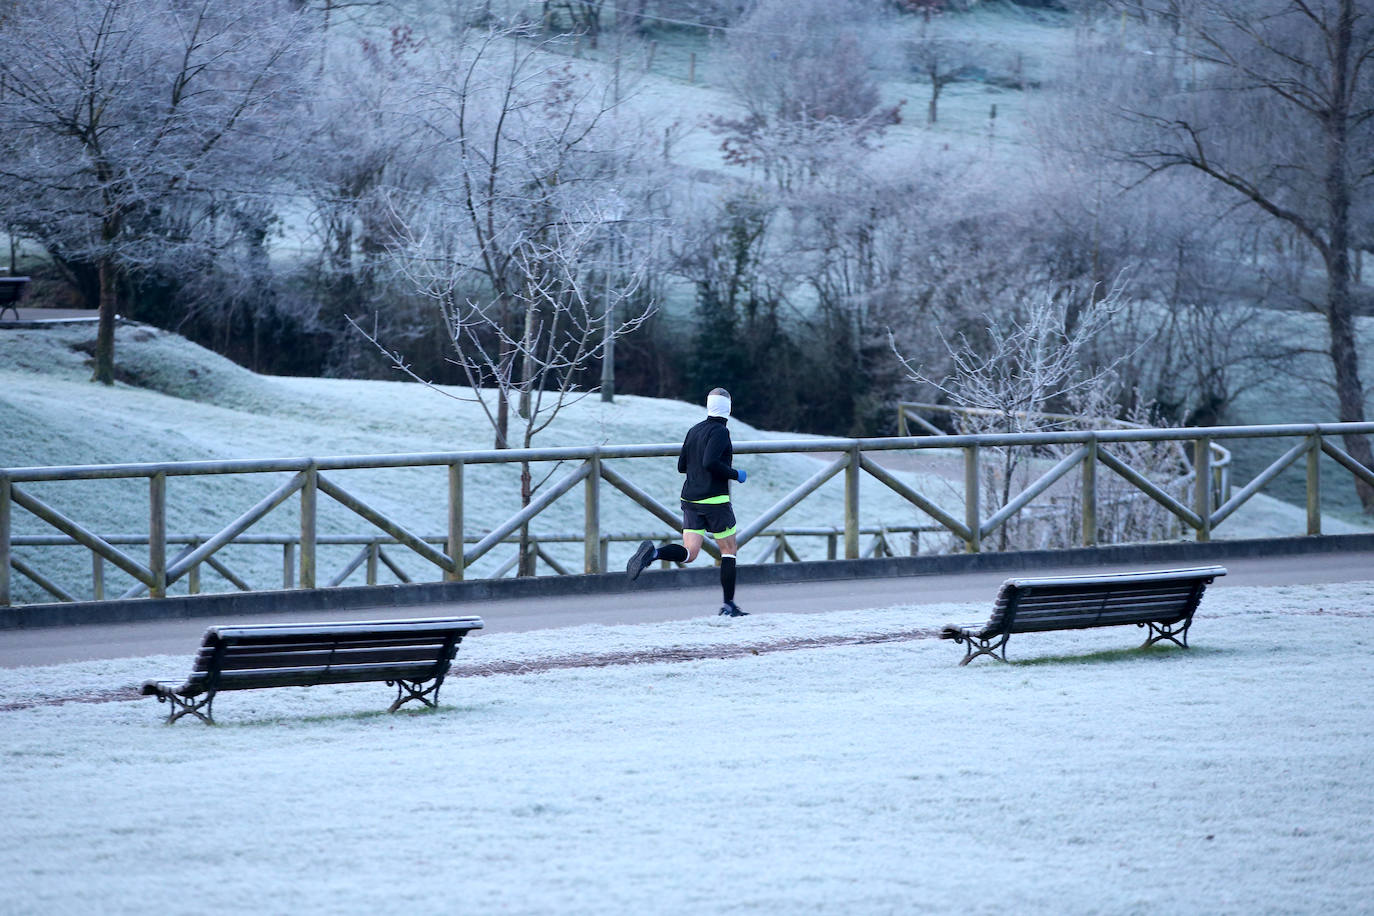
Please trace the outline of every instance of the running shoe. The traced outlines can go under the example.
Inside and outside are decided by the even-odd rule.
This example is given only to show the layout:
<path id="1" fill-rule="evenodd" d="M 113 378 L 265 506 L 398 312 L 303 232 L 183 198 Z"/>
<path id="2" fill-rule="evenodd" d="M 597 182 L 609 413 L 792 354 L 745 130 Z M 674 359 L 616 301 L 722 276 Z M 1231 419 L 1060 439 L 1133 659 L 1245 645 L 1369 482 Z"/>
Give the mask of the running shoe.
<path id="1" fill-rule="evenodd" d="M 649 566 L 653 561 L 656 551 L 651 541 L 646 540 L 641 542 L 627 563 L 626 572 L 631 581 L 637 579 L 641 572 Z"/>
<path id="2" fill-rule="evenodd" d="M 732 601 L 727 601 L 721 608 L 718 616 L 725 616 L 734 617 L 747 616 L 747 612 L 742 610 Z"/>

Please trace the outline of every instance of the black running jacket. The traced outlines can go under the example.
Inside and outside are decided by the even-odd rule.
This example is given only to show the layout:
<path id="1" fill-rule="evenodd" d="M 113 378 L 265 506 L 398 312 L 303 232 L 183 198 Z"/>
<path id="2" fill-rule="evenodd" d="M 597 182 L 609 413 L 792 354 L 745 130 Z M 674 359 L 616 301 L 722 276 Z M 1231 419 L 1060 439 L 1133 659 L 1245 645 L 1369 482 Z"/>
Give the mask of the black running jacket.
<path id="1" fill-rule="evenodd" d="M 738 473 L 731 465 L 733 455 L 731 439 L 724 418 L 710 417 L 692 427 L 687 433 L 679 455 L 678 471 L 686 475 L 681 494 L 682 500 L 699 501 L 712 497 L 729 495 L 729 481 L 738 479 Z"/>

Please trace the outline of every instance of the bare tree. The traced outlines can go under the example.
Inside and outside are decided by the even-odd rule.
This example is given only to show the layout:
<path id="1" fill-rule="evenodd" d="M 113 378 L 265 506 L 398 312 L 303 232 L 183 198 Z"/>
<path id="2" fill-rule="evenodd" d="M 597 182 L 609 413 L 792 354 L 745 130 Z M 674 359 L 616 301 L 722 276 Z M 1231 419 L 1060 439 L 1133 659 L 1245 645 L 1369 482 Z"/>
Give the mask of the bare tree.
<path id="1" fill-rule="evenodd" d="M 966 78 L 979 59 L 988 53 L 975 42 L 953 36 L 947 26 L 943 11 L 926 8 L 922 13 L 922 21 L 919 34 L 907 48 L 907 58 L 912 69 L 930 82 L 931 92 L 927 108 L 927 124 L 937 123 L 939 97 L 946 86 Z"/>
<path id="2" fill-rule="evenodd" d="M 638 328 L 653 307 L 637 297 L 654 247 L 655 225 L 635 217 L 638 184 L 629 171 L 632 167 L 606 123 L 610 107 L 601 91 L 519 32 L 489 32 L 462 47 L 427 90 L 419 116 L 439 178 L 420 195 L 393 188 L 394 257 L 413 287 L 441 307 L 452 346 L 450 358 L 468 380 L 468 396 L 479 403 L 493 428 L 497 447 L 529 446 L 566 405 L 594 389 L 587 372 L 614 339 Z M 537 487 L 528 463 L 522 464 L 521 505 L 528 505 Z M 522 534 L 521 573 L 533 574 L 527 528 Z M 385 350 L 397 367 L 408 368 L 403 353 Z"/>
<path id="3" fill-rule="evenodd" d="M 869 58 L 878 53 L 868 8 L 854 0 L 836 3 L 825 0 L 766 0 L 732 32 L 729 58 L 730 88 L 745 110 L 743 118 L 717 117 L 710 124 L 724 139 L 721 147 L 729 163 L 759 167 L 785 190 L 816 177 L 829 165 L 844 163 L 900 119 L 901 104 L 885 106 L 869 67 Z"/>
<path id="4" fill-rule="evenodd" d="M 586 35 L 590 48 L 597 48 L 602 26 L 601 17 L 605 0 L 555 0 L 552 6 L 564 10 L 574 30 Z"/>
<path id="5" fill-rule="evenodd" d="M 389 198 L 401 190 L 415 194 L 435 181 L 436 167 L 422 152 L 424 144 L 415 132 L 412 108 L 416 85 L 428 78 L 433 49 L 408 26 L 393 26 L 379 37 L 335 37 L 322 61 L 309 114 L 301 126 L 301 154 L 294 158 L 294 186 L 309 204 L 305 224 L 309 232 L 309 253 L 300 266 L 317 307 L 311 321 L 329 341 L 327 361 L 329 371 L 348 372 L 354 369 L 358 339 L 342 316 L 358 315 L 395 287 L 388 250 L 394 229 Z M 383 319 L 392 329 L 400 325 L 400 308 L 393 305 Z"/>
<path id="6" fill-rule="evenodd" d="M 1244 3 L 1215 0 L 1136 1 L 1126 5 L 1127 12 L 1143 10 L 1166 30 L 1151 60 L 1143 59 L 1130 83 L 1141 91 L 1124 106 L 1136 132 L 1121 152 L 1152 175 L 1183 168 L 1205 176 L 1278 225 L 1286 227 L 1320 256 L 1322 280 L 1319 295 L 1293 291 L 1326 320 L 1340 420 L 1364 421 L 1366 396 L 1356 341 L 1351 250 L 1360 243 L 1353 217 L 1374 193 L 1374 169 L 1367 152 L 1374 147 L 1374 10 L 1359 0 L 1254 0 Z M 1369 438 L 1351 435 L 1344 438 L 1348 452 L 1366 466 L 1374 466 Z M 1374 511 L 1374 487 L 1357 480 L 1356 490 L 1366 511 Z"/>
<path id="7" fill-rule="evenodd" d="M 261 169 L 260 144 L 244 141 L 273 135 L 265 120 L 281 112 L 293 76 L 289 61 L 305 34 L 301 17 L 284 13 L 274 0 L 248 0 L 233 4 L 172 0 L 16 0 L 0 28 L 0 171 L 9 188 L 0 203 L 5 219 L 20 224 L 59 258 L 96 265 L 100 319 L 95 358 L 95 380 L 110 385 L 114 378 L 114 326 L 119 278 L 157 255 L 149 249 L 167 245 L 169 234 L 145 230 L 215 190 L 249 183 Z"/>
<path id="8" fill-rule="evenodd" d="M 1068 328 L 1065 301 L 1044 297 L 1027 301 L 1001 314 L 985 313 L 983 332 L 977 339 L 964 334 L 952 338 L 939 331 L 952 368 L 938 377 L 899 351 L 895 337 L 890 335 L 891 345 L 912 381 L 931 387 L 956 408 L 966 409 L 959 422 L 960 432 L 1030 432 L 1056 428 L 1044 418 L 1056 407 L 1070 407 L 1076 403 L 1103 403 L 1102 390 L 1108 385 L 1115 365 L 1092 367 L 1085 360 L 1091 344 L 1117 313 L 1122 303 L 1122 288 L 1118 286 L 1081 312 L 1075 327 Z M 991 449 L 995 455 L 983 482 L 985 507 L 991 513 L 1010 503 L 1025 457 L 1024 450 L 1006 446 Z M 1010 523 L 1000 529 L 1000 549 L 1008 549 L 1014 536 Z"/>

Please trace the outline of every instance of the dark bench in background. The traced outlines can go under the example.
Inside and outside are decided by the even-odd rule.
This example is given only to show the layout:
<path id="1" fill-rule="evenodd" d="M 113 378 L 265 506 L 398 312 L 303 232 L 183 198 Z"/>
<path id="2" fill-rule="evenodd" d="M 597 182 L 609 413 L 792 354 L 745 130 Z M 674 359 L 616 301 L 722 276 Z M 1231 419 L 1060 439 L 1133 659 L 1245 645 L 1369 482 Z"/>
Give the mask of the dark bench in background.
<path id="1" fill-rule="evenodd" d="M 389 713 L 413 700 L 431 707 L 437 705 L 439 690 L 463 636 L 485 626 L 479 616 L 383 621 L 227 626 L 209 627 L 191 673 L 185 681 L 148 680 L 141 692 L 172 704 L 167 723 L 191 714 L 212 725 L 211 704 L 220 691 L 383 681 L 398 688 Z"/>
<path id="2" fill-rule="evenodd" d="M 5 311 L 12 311 L 16 319 L 20 318 L 17 306 L 30 282 L 30 278 L 26 276 L 0 276 L 0 318 L 3 318 Z"/>
<path id="3" fill-rule="evenodd" d="M 1227 574 L 1223 566 L 1204 567 L 1065 577 L 1015 578 L 1006 580 L 999 591 L 992 615 L 986 624 L 946 625 L 940 637 L 967 645 L 962 665 L 983 654 L 1006 661 L 1005 645 L 1012 634 L 1134 624 L 1150 630 L 1142 649 L 1165 639 L 1187 649 L 1187 633 L 1205 588 L 1214 578 Z"/>

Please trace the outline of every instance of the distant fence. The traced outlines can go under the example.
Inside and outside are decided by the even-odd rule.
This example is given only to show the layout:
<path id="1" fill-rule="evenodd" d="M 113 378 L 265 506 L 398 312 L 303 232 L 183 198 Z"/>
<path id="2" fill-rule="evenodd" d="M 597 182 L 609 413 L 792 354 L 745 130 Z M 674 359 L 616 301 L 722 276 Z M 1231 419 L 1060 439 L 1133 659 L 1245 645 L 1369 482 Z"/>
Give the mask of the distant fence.
<path id="1" fill-rule="evenodd" d="M 197 583 L 201 566 L 210 566 L 240 589 L 249 586 L 216 556 L 230 544 L 276 543 L 283 551 L 283 586 L 312 589 L 343 581 L 339 574 L 321 582 L 317 568 L 319 546 L 334 543 L 360 545 L 351 570 L 366 563 L 374 576 L 379 563 L 397 570 L 384 547 L 404 548 L 428 562 L 435 579 L 459 581 L 474 564 L 579 485 L 582 489 L 584 530 L 563 538 L 583 543 L 582 573 L 606 571 L 606 544 L 621 537 L 602 531 L 600 507 L 605 486 L 620 492 L 672 531 L 680 531 L 680 512 L 661 503 L 610 463 L 623 459 L 677 457 L 677 443 L 320 458 L 256 459 L 0 469 L 0 607 L 13 604 L 12 577 L 21 575 L 57 600 L 73 600 L 70 592 L 18 553 L 41 544 L 76 544 L 91 552 L 93 579 L 109 563 L 137 583 L 123 596 L 165 596 L 173 582 Z M 948 532 L 966 551 L 979 552 L 988 536 L 1078 471 L 1075 493 L 1081 515 L 1081 545 L 1098 544 L 1098 470 L 1104 468 L 1170 514 L 1199 541 L 1205 541 L 1248 500 L 1300 458 L 1307 468 L 1307 534 L 1320 535 L 1320 456 L 1325 455 L 1354 476 L 1374 486 L 1374 473 L 1332 441 L 1343 434 L 1374 434 L 1374 422 L 1179 429 L 1111 429 L 1063 432 L 851 439 L 802 439 L 735 443 L 735 454 L 806 454 L 835 456 L 790 492 L 739 529 L 740 548 L 757 540 L 774 561 L 798 557 L 791 543 L 797 537 L 825 537 L 847 560 L 861 557 L 863 535 L 874 535 L 868 553 L 891 555 L 893 534 L 927 531 Z M 345 489 L 330 475 L 350 469 L 444 468 L 447 531 L 439 536 L 417 534 Z M 264 474 L 277 477 L 276 486 L 216 532 L 193 536 L 168 533 L 166 488 L 169 478 Z M 490 530 L 470 536 L 465 525 L 464 477 L 469 465 L 523 463 L 576 463 L 569 472 L 545 485 L 533 501 Z M 58 481 L 112 481 L 144 480 L 149 512 L 147 534 L 103 535 L 36 496 L 32 485 Z M 950 513 L 880 463 L 879 455 L 953 449 L 963 453 L 963 512 Z M 1063 457 L 1005 502 L 984 514 L 981 484 L 986 454 L 995 449 L 1021 449 L 1040 454 L 1057 446 Z M 1213 472 L 1214 446 L 1224 441 L 1257 438 L 1297 440 L 1282 456 L 1235 493 L 1218 501 Z M 1196 483 L 1189 497 L 1176 497 L 1116 453 L 1131 443 L 1178 443 L 1188 448 Z M 835 529 L 777 529 L 776 521 L 839 474 L 844 474 L 844 523 Z M 863 473 L 873 477 L 929 519 L 929 524 L 903 527 L 861 523 L 859 485 Z M 341 538 L 318 533 L 318 500 L 323 494 L 382 533 Z M 299 533 L 266 536 L 247 533 L 277 507 L 294 498 L 299 504 Z M 16 536 L 13 529 L 15 509 L 31 514 L 55 534 Z M 541 559 L 556 572 L 570 572 L 543 552 Z M 534 550 L 559 538 L 535 534 Z M 146 560 L 122 548 L 146 546 Z"/>

